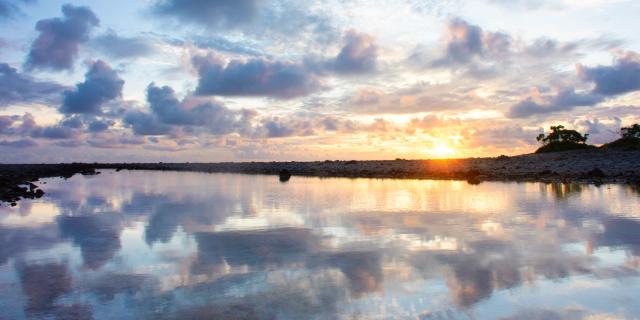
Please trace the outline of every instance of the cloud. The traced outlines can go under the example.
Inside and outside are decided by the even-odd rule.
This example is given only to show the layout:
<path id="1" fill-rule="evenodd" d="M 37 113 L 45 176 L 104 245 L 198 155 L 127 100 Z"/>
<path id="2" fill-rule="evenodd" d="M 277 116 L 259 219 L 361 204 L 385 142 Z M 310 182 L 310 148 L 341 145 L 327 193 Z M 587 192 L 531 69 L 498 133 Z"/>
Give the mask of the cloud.
<path id="1" fill-rule="evenodd" d="M 31 315 L 44 313 L 52 311 L 58 298 L 72 291 L 72 279 L 66 263 L 25 264 L 21 263 L 16 266 L 17 267 L 22 290 L 28 299 L 25 311 Z"/>
<path id="2" fill-rule="evenodd" d="M 74 138 L 78 136 L 80 132 L 69 127 L 57 125 L 52 126 L 34 128 L 31 133 L 31 137 L 36 138 L 42 138 L 55 140 L 70 139 Z"/>
<path id="3" fill-rule="evenodd" d="M 237 31 L 252 35 L 257 35 L 282 41 L 282 37 L 302 37 L 309 41 L 314 41 L 325 43 L 331 41 L 336 37 L 337 33 L 331 22 L 331 16 L 310 2 L 290 0 L 265 1 L 257 0 L 213 0 L 209 1 L 193 0 L 153 0 L 150 6 L 150 12 L 157 17 L 170 19 L 180 27 L 187 26 L 203 28 L 207 31 L 209 36 L 213 33 L 221 33 L 226 35 L 231 31 Z"/>
<path id="4" fill-rule="evenodd" d="M 613 66 L 607 66 L 587 67 L 580 64 L 577 65 L 577 70 L 578 76 L 584 81 L 591 82 L 595 85 L 590 91 L 582 93 L 578 93 L 573 89 L 564 89 L 554 96 L 545 97 L 543 102 L 536 101 L 530 97 L 518 103 L 510 108 L 508 116 L 512 118 L 521 118 L 531 116 L 537 114 L 543 114 L 561 111 L 567 111 L 579 106 L 594 106 L 608 98 L 634 91 L 640 90 L 640 55 L 634 52 L 628 52 L 617 58 Z"/>
<path id="5" fill-rule="evenodd" d="M 256 115 L 255 111 L 245 109 L 241 110 L 232 110 L 219 103 L 208 101 L 200 101 L 192 96 L 181 101 L 177 99 L 174 90 L 167 86 L 160 87 L 151 82 L 147 89 L 147 99 L 152 113 L 136 112 L 129 112 L 124 119 L 125 123 L 133 128 L 134 133 L 141 135 L 162 135 L 167 134 L 180 127 L 198 127 L 208 133 L 216 135 L 236 132 L 241 133 L 250 131 L 251 121 Z"/>
<path id="6" fill-rule="evenodd" d="M 114 30 L 109 30 L 108 32 L 93 39 L 92 44 L 99 50 L 111 58 L 116 59 L 121 59 L 132 58 L 149 55 L 154 52 L 154 45 L 149 39 L 141 37 L 125 37 L 119 36 Z"/>
<path id="7" fill-rule="evenodd" d="M 76 85 L 76 91 L 65 91 L 63 104 L 60 108 L 60 112 L 66 114 L 99 114 L 103 111 L 101 108 L 103 104 L 120 96 L 124 84 L 124 80 L 120 79 L 115 71 L 105 62 L 98 60 L 92 64 L 89 70 L 85 75 L 85 81 Z"/>
<path id="8" fill-rule="evenodd" d="M 211 56 L 196 56 L 191 60 L 199 75 L 199 80 L 196 94 L 201 95 L 236 96 L 262 96 L 283 99 L 288 99 L 307 95 L 320 89 L 321 85 L 319 80 L 315 73 L 301 64 L 289 62 L 273 61 L 261 59 L 252 59 L 247 61 L 233 60 L 226 64 L 220 60 Z"/>
<path id="9" fill-rule="evenodd" d="M 299 114 L 282 117 L 275 116 L 261 119 L 260 124 L 254 128 L 252 136 L 256 138 L 276 138 L 296 136 L 307 136 L 316 135 L 325 132 L 354 132 L 360 130 L 366 131 L 366 127 L 350 120 L 326 115 L 309 113 L 307 114 Z"/>
<path id="10" fill-rule="evenodd" d="M 317 239 L 309 229 L 291 228 L 280 228 L 267 230 L 245 231 L 201 232 L 195 234 L 195 238 L 198 245 L 198 264 L 210 265 L 227 263 L 231 266 L 239 266 L 246 265 L 252 268 L 261 268 L 268 265 L 285 265 L 300 261 L 316 246 Z"/>
<path id="11" fill-rule="evenodd" d="M 573 51 L 580 45 L 588 45 L 590 41 L 585 41 L 585 43 L 580 43 L 576 42 L 570 43 L 563 43 L 553 39 L 545 38 L 538 38 L 524 48 L 524 53 L 532 57 L 537 58 L 552 56 L 557 54 L 564 55 L 569 53 Z"/>
<path id="12" fill-rule="evenodd" d="M 170 17 L 183 22 L 202 25 L 214 29 L 231 29 L 240 27 L 253 21 L 257 17 L 259 0 L 214 0 L 210 1 L 192 0 L 158 0 L 153 3 L 151 7 L 151 12 L 159 16 Z"/>
<path id="13" fill-rule="evenodd" d="M 25 4 L 32 3 L 36 0 L 0 0 L 0 19 L 4 19 L 11 18 L 22 12 L 21 11 L 18 4 L 18 3 Z"/>
<path id="14" fill-rule="evenodd" d="M 490 0 L 488 2 L 502 5 L 507 6 L 511 8 L 521 8 L 529 10 L 534 9 L 539 9 L 545 5 L 546 0 Z"/>
<path id="15" fill-rule="evenodd" d="M 40 32 L 39 36 L 33 41 L 26 63 L 27 70 L 40 69 L 62 70 L 72 68 L 75 58 L 77 57 L 80 44 L 86 42 L 89 38 L 89 34 L 92 28 L 99 25 L 99 20 L 91 10 L 87 7 L 78 7 L 67 4 L 62 6 L 62 12 L 65 18 L 54 18 L 37 21 L 36 30 Z"/>
<path id="16" fill-rule="evenodd" d="M 18 73 L 16 69 L 5 63 L 0 63 L 0 107 L 8 106 L 13 104 L 22 103 L 37 103 L 48 104 L 55 103 L 59 95 L 66 88 L 54 82 L 42 81 L 38 81 L 27 75 Z"/>
<path id="17" fill-rule="evenodd" d="M 546 101 L 542 103 L 536 101 L 530 97 L 518 103 L 510 108 L 507 115 L 511 118 L 523 118 L 535 115 L 552 113 L 562 111 L 567 111 L 580 106 L 592 106 L 604 101 L 604 97 L 600 95 L 591 93 L 578 93 L 573 89 L 568 89 L 558 92 L 556 95 L 544 98 Z"/>
<path id="18" fill-rule="evenodd" d="M 445 56 L 433 62 L 433 66 L 437 67 L 464 64 L 468 63 L 476 57 L 488 56 L 499 57 L 508 54 L 511 48 L 512 42 L 512 38 L 508 34 L 497 32 L 485 32 L 478 25 L 473 25 L 462 19 L 458 18 L 454 18 L 449 21 L 447 25 Z"/>
<path id="19" fill-rule="evenodd" d="M 82 121 L 83 120 L 76 116 L 72 116 L 74 117 L 70 117 L 63 119 L 59 124 L 65 127 L 72 128 L 76 129 L 81 128 L 84 126 L 84 125 Z"/>
<path id="20" fill-rule="evenodd" d="M 122 227 L 121 222 L 121 217 L 110 214 L 95 214 L 90 216 L 58 216 L 57 221 L 61 236 L 66 239 L 70 239 L 76 246 L 80 247 L 81 253 L 85 266 L 97 270 L 105 264 L 120 250 L 121 246 L 119 235 Z"/>
<path id="21" fill-rule="evenodd" d="M 595 84 L 594 93 L 610 96 L 622 94 L 634 91 L 640 90 L 640 54 L 633 52 L 627 52 L 616 60 L 613 66 L 599 66 L 591 68 L 578 64 L 577 67 L 579 76 L 585 81 L 593 82 Z"/>
<path id="22" fill-rule="evenodd" d="M 35 147 L 39 145 L 34 141 L 30 139 L 21 139 L 19 140 L 11 140 L 13 141 L 5 140 L 0 140 L 0 147 L 23 148 L 26 148 Z"/>
<path id="23" fill-rule="evenodd" d="M 329 62 L 329 67 L 338 74 L 353 74 L 368 73 L 373 71 L 376 69 L 377 65 L 378 50 L 373 37 L 363 33 L 358 33 L 352 29 L 346 34 L 345 39 L 346 43 L 334 60 Z"/>
<path id="24" fill-rule="evenodd" d="M 88 131 L 93 133 L 102 132 L 108 130 L 109 127 L 115 124 L 112 120 L 107 121 L 95 120 L 91 122 L 90 122 L 88 127 Z"/>
<path id="25" fill-rule="evenodd" d="M 125 124 L 132 128 L 134 134 L 139 135 L 162 135 L 169 134 L 172 130 L 171 126 L 162 123 L 155 117 L 147 113 L 141 112 L 131 112 L 126 114 L 123 120 Z"/>

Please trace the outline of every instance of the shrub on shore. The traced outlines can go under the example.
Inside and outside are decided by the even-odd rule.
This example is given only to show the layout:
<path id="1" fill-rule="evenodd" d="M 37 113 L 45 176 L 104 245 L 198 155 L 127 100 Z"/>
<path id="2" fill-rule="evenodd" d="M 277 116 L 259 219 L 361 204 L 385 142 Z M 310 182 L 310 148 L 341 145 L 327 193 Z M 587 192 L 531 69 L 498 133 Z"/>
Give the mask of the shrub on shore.
<path id="1" fill-rule="evenodd" d="M 536 139 L 544 145 L 535 151 L 535 153 L 542 153 L 575 150 L 592 149 L 597 147 L 586 144 L 588 138 L 588 134 L 582 134 L 574 130 L 566 129 L 561 125 L 549 127 L 551 131 L 548 135 L 540 134 Z"/>
<path id="2" fill-rule="evenodd" d="M 602 148 L 607 149 L 637 150 L 640 150 L 640 124 L 633 124 L 632 126 L 626 127 L 621 128 L 621 138 L 612 142 L 603 145 Z"/>

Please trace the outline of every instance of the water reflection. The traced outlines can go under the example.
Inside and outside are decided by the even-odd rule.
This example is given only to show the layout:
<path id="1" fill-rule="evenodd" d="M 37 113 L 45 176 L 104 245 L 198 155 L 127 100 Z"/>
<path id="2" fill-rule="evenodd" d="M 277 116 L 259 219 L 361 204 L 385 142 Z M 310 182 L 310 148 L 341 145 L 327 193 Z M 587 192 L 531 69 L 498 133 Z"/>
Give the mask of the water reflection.
<path id="1" fill-rule="evenodd" d="M 20 203 L 16 208 L 0 207 L 0 318 L 121 319 L 384 319 L 388 318 L 431 319 L 543 319 L 630 318 L 640 313 L 640 304 L 635 299 L 640 293 L 640 196 L 630 187 L 614 185 L 592 186 L 526 183 L 483 183 L 479 185 L 448 181 L 295 178 L 283 184 L 275 177 L 161 172 L 106 172 L 98 176 L 47 180 L 47 197 Z"/>

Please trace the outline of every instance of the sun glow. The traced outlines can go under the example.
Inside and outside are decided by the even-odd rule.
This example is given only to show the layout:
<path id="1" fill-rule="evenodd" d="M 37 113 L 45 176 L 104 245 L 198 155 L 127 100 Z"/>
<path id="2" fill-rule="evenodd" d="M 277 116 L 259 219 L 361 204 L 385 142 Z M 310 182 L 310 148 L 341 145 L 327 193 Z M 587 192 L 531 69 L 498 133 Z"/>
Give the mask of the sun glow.
<path id="1" fill-rule="evenodd" d="M 429 153 L 437 157 L 446 157 L 454 155 L 456 152 L 456 150 L 448 144 L 439 142 L 434 144 L 433 148 L 429 150 Z"/>

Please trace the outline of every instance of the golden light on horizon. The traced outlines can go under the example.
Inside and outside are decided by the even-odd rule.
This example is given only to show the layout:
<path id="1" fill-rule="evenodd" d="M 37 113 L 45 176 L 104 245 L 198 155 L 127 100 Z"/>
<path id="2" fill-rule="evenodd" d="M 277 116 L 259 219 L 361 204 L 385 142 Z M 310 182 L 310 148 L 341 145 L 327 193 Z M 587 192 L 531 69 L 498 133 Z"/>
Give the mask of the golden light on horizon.
<path id="1" fill-rule="evenodd" d="M 457 150 L 454 148 L 449 144 L 445 142 L 438 142 L 434 144 L 434 146 L 429 151 L 429 153 L 436 157 L 449 157 L 456 154 Z"/>

